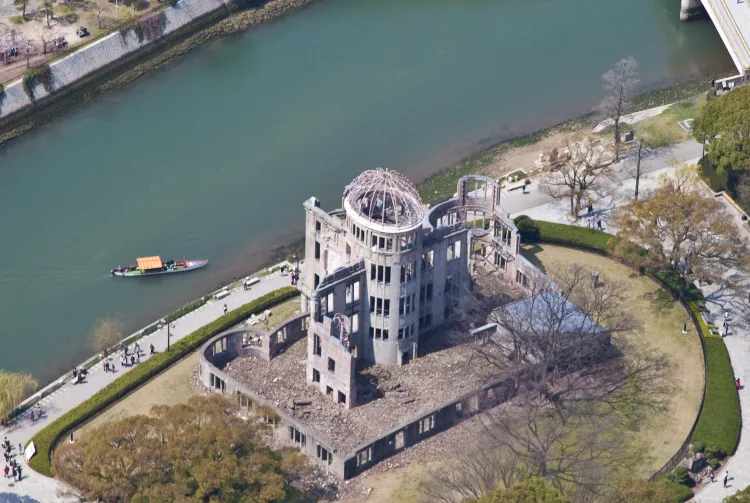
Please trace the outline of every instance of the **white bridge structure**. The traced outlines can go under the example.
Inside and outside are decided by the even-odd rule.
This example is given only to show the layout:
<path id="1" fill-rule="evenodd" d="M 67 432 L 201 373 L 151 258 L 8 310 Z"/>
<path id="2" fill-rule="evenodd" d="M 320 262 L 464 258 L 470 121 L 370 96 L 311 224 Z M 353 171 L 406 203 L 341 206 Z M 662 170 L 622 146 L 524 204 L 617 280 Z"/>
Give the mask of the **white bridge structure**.
<path id="1" fill-rule="evenodd" d="M 702 16 L 704 10 L 713 22 L 733 61 L 739 72 L 737 76 L 717 81 L 717 86 L 724 87 L 731 87 L 750 78 L 750 0 L 681 0 L 680 18 L 685 21 Z"/>

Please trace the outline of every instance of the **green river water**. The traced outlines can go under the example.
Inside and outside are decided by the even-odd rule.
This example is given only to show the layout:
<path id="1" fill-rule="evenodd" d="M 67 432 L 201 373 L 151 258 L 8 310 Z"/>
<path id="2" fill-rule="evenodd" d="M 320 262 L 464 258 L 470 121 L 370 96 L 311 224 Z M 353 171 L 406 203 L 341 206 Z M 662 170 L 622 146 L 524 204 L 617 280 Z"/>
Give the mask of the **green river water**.
<path id="1" fill-rule="evenodd" d="M 262 262 L 272 248 L 300 235 L 304 221 L 302 201 L 315 194 L 329 210 L 338 206 L 343 186 L 363 170 L 380 166 L 396 168 L 417 180 L 496 140 L 542 128 L 587 111 L 601 98 L 600 75 L 619 59 L 632 53 L 641 63 L 642 85 L 650 87 L 697 75 L 705 76 L 733 69 L 731 62 L 710 21 L 680 24 L 677 0 L 324 0 L 280 20 L 209 44 L 119 90 L 105 95 L 4 146 L 0 158 L 0 330 L 4 351 L 0 352 L 0 368 L 31 371 L 44 381 L 53 378 L 90 353 L 85 342 L 97 317 L 118 316 L 133 330 Z M 109 277 L 110 268 L 152 253 L 167 258 L 210 258 L 209 268 L 189 274 L 139 280 Z"/>

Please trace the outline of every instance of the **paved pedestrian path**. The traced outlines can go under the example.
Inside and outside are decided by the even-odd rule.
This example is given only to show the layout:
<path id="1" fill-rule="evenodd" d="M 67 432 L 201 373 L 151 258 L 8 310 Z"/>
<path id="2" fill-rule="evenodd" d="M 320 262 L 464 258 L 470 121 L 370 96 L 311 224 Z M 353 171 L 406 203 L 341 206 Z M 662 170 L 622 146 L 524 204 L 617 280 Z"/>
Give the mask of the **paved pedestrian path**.
<path id="1" fill-rule="evenodd" d="M 40 402 L 43 413 L 41 420 L 31 422 L 28 412 L 6 429 L 0 429 L 0 440 L 6 436 L 14 447 L 13 452 L 17 460 L 21 458 L 18 454 L 18 443 L 26 444 L 33 435 L 51 422 L 87 399 L 92 395 L 129 371 L 137 365 L 125 367 L 120 366 L 119 353 L 112 358 L 116 368 L 115 372 L 104 372 L 101 364 L 97 364 L 89 370 L 89 374 L 82 384 L 73 384 L 72 380 Z M 201 327 L 222 316 L 224 303 L 230 311 L 250 302 L 270 292 L 291 284 L 288 274 L 275 273 L 263 279 L 246 292 L 241 286 L 233 290 L 230 295 L 220 300 L 214 300 L 174 322 L 170 330 L 170 340 L 172 344 Z M 13 483 L 13 479 L 0 478 L 0 502 L 46 503 L 75 501 L 71 498 L 64 498 L 57 494 L 67 488 L 59 481 L 40 475 L 29 468 L 24 461 L 23 470 L 23 481 Z M 157 352 L 167 351 L 167 331 L 166 327 L 138 341 L 142 351 L 141 363 L 149 358 L 148 352 L 150 343 L 154 345 Z"/>

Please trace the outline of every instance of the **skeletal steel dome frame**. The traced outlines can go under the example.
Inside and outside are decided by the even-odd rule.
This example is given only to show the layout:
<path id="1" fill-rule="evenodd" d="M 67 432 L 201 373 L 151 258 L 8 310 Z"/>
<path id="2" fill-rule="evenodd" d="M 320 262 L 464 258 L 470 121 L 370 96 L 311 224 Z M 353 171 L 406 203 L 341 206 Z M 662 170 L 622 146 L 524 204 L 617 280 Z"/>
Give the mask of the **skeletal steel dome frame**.
<path id="1" fill-rule="evenodd" d="M 347 186 L 345 196 L 351 208 L 370 221 L 385 225 L 399 227 L 408 227 L 420 224 L 424 220 L 425 211 L 418 193 L 414 185 L 403 175 L 390 169 L 376 168 L 362 173 Z"/>

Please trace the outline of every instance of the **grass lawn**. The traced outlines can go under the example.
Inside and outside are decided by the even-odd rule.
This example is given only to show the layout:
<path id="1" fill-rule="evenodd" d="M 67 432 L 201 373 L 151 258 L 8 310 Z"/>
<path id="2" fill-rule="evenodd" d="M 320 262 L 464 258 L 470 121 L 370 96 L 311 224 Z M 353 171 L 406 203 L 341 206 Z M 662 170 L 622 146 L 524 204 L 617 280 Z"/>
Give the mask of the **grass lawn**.
<path id="1" fill-rule="evenodd" d="M 644 137 L 644 145 L 653 148 L 660 147 L 693 139 L 692 134 L 684 131 L 677 123 L 684 120 L 697 117 L 706 102 L 704 97 L 697 100 L 698 101 L 681 103 L 671 107 L 659 115 L 638 123 L 632 126 L 626 126 L 626 130 L 634 129 L 637 137 Z"/>
<path id="2" fill-rule="evenodd" d="M 703 358 L 700 343 L 687 311 L 653 280 L 645 276 L 639 276 L 630 268 L 603 256 L 553 245 L 524 246 L 523 255 L 542 268 L 561 270 L 575 264 L 584 265 L 599 272 L 605 282 L 609 278 L 628 283 L 629 288 L 627 304 L 632 313 L 640 319 L 643 329 L 640 333 L 629 335 L 628 342 L 639 347 L 647 347 L 667 356 L 672 366 L 670 381 L 674 388 L 667 412 L 653 417 L 643 429 L 633 433 L 628 442 L 637 450 L 647 454 L 640 466 L 643 471 L 639 475 L 646 477 L 658 469 L 679 449 L 689 432 L 697 415 L 701 400 L 704 371 Z M 691 331 L 686 335 L 682 334 L 681 329 L 686 321 Z"/>
<path id="3" fill-rule="evenodd" d="M 148 414 L 153 405 L 175 405 L 181 403 L 186 403 L 189 398 L 197 394 L 189 379 L 198 362 L 198 352 L 196 351 L 153 379 L 137 390 L 115 404 L 77 430 L 74 434 L 76 438 L 109 421 L 115 421 L 130 416 L 141 414 Z M 300 309 L 299 297 L 295 297 L 272 309 L 269 326 L 271 330 Z"/>

